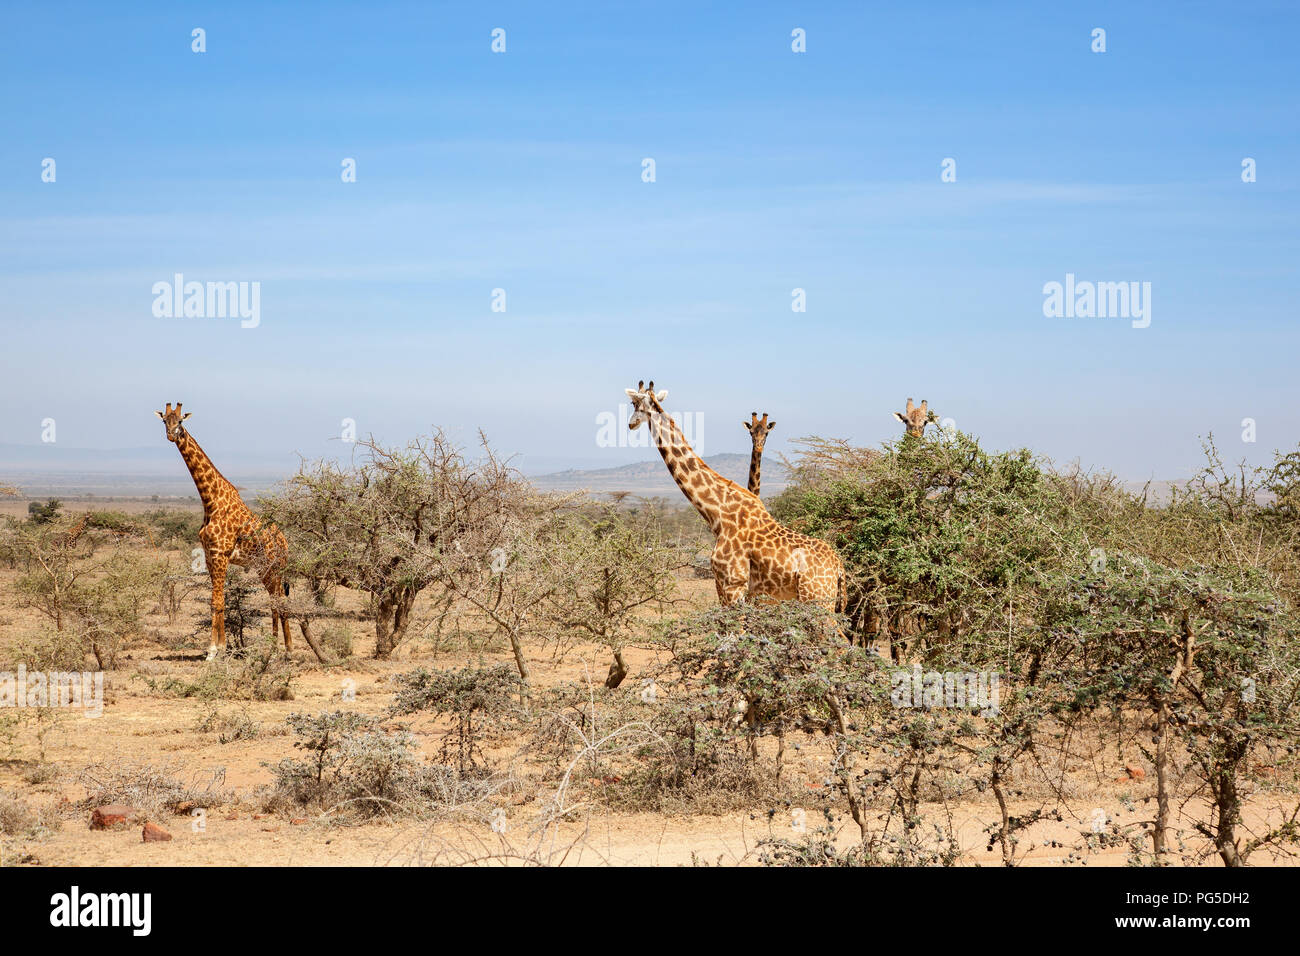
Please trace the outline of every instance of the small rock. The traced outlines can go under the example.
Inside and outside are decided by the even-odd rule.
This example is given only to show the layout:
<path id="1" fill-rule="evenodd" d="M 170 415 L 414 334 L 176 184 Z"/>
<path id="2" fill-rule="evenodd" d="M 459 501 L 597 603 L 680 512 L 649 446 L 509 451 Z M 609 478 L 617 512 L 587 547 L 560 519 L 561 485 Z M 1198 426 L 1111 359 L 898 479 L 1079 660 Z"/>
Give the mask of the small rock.
<path id="1" fill-rule="evenodd" d="M 93 811 L 89 827 L 93 830 L 103 830 L 126 825 L 135 812 L 134 808 L 124 805 L 106 805 L 97 808 Z"/>
<path id="2" fill-rule="evenodd" d="M 1133 765 L 1126 765 L 1125 769 L 1130 779 L 1143 779 L 1145 776 L 1145 771 L 1140 767 Z"/>
<path id="3" fill-rule="evenodd" d="M 172 835 L 162 827 L 151 822 L 145 822 L 142 832 L 142 838 L 143 842 L 165 842 L 173 839 Z"/>
<path id="4" fill-rule="evenodd" d="M 174 809 L 176 814 L 181 815 L 186 815 L 196 808 L 197 804 L 195 801 L 185 801 L 176 805 Z"/>
<path id="5" fill-rule="evenodd" d="M 228 821 L 234 821 L 240 819 L 237 813 L 232 812 L 226 815 L 224 819 Z"/>
<path id="6" fill-rule="evenodd" d="M 290 821 L 291 825 L 302 825 L 308 822 L 307 818 L 303 818 L 292 818 Z"/>
<path id="7" fill-rule="evenodd" d="M 265 819 L 270 815 L 264 814 L 259 813 L 253 815 L 252 819 L 256 820 L 260 820 Z"/>

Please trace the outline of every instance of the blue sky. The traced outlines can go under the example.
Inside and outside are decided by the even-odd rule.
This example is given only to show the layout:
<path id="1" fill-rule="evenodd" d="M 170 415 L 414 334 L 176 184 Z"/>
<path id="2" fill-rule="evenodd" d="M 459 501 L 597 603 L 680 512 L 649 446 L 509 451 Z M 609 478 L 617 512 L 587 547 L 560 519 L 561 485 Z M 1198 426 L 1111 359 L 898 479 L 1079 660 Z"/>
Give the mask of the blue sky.
<path id="1" fill-rule="evenodd" d="M 779 422 L 768 449 L 810 432 L 874 444 L 899 431 L 889 415 L 912 394 L 996 448 L 1019 447 L 1111 469 L 1127 478 L 1182 478 L 1199 462 L 1199 436 L 1213 430 L 1227 456 L 1261 461 L 1300 442 L 1297 402 L 1300 116 L 1293 41 L 1300 19 L 1293 4 L 653 4 L 147 4 L 112 7 L 42 3 L 0 11 L 0 409 L 0 444 L 40 444 L 41 420 L 55 418 L 62 447 L 135 448 L 165 441 L 152 410 L 182 399 L 194 433 L 220 465 L 337 453 L 341 419 L 392 443 L 441 425 L 468 442 L 479 427 L 528 470 L 613 465 L 654 455 L 646 448 L 598 448 L 596 416 L 617 409 L 624 387 L 646 377 L 669 389 L 669 407 L 703 417 L 703 452 L 748 451 L 742 420 L 755 408 Z M 1087 280 L 1151 282 L 1151 327 L 1135 330 L 1125 318 L 1045 318 L 1042 287 L 1070 273 Z M 261 282 L 261 321 L 154 317 L 152 284 L 180 272 L 189 280 Z M 1242 158 L 1257 160 L 1258 182 L 1241 182 Z M 807 312 L 791 312 L 791 289 L 806 289 Z M 1257 420 L 1257 444 L 1239 440 L 1246 417 Z M 507 312 L 490 311 L 492 289 L 506 289 Z M 790 51 L 793 28 L 806 30 L 807 53 Z M 356 159 L 357 182 L 340 181 L 343 158 Z M 191 52 L 192 28 L 206 30 L 206 53 Z M 1106 29 L 1106 53 L 1091 52 L 1093 28 Z M 43 158 L 56 159 L 56 182 L 41 182 Z M 495 27 L 506 29 L 506 53 L 490 51 Z M 957 182 L 939 180 L 946 157 L 956 159 Z M 656 182 L 641 181 L 644 157 L 656 160 Z"/>

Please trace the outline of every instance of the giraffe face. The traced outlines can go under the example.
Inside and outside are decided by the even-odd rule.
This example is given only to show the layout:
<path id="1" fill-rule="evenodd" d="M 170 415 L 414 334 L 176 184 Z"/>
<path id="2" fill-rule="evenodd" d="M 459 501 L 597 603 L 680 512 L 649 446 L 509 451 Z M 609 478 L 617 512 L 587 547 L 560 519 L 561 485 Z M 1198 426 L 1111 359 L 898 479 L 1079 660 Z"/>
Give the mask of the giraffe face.
<path id="1" fill-rule="evenodd" d="M 937 415 L 933 410 L 929 410 L 926 399 L 922 401 L 919 407 L 914 405 L 911 396 L 907 400 L 906 411 L 893 413 L 895 418 L 905 426 L 905 436 L 916 438 L 922 438 L 926 425 L 937 421 Z"/>
<path id="2" fill-rule="evenodd" d="M 628 388 L 624 390 L 631 402 L 633 411 L 628 423 L 630 430 L 634 430 L 649 419 L 654 412 L 662 412 L 662 402 L 666 399 L 667 391 L 663 390 L 655 393 L 653 380 L 648 387 L 641 381 L 636 389 Z"/>
<path id="3" fill-rule="evenodd" d="M 760 420 L 756 412 L 751 412 L 751 421 L 742 423 L 751 436 L 754 451 L 761 454 L 764 449 L 766 438 L 775 425 L 775 421 L 769 422 L 765 412 Z"/>
<path id="4" fill-rule="evenodd" d="M 155 414 L 164 422 L 167 439 L 172 442 L 177 442 L 184 431 L 181 423 L 190 417 L 192 413 L 181 414 L 181 403 L 176 403 L 174 410 L 171 403 L 167 403 L 165 412 L 156 410 Z"/>

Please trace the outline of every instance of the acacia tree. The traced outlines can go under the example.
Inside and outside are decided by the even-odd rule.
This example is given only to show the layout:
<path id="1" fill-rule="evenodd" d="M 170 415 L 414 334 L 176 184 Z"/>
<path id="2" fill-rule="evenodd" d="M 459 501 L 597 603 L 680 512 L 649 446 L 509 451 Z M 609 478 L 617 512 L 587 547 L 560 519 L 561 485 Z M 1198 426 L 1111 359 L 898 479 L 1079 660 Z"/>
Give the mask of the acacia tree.
<path id="1" fill-rule="evenodd" d="M 314 582 L 352 587 L 369 595 L 375 622 L 375 657 L 385 659 L 408 635 L 418 594 L 442 578 L 438 558 L 443 535 L 456 525 L 469 499 L 484 491 L 485 476 L 476 472 L 440 430 L 430 437 L 415 439 L 400 448 L 384 448 L 372 439 L 357 443 L 362 462 L 349 468 L 327 460 L 304 465 L 280 492 L 263 500 L 266 516 L 283 528 L 291 541 L 291 569 Z M 490 471 L 485 480 L 489 486 L 494 479 Z"/>
<path id="2" fill-rule="evenodd" d="M 1168 851 L 1172 799 L 1176 796 L 1173 757 L 1178 743 L 1210 801 L 1210 819 L 1194 824 L 1227 866 L 1242 866 L 1256 849 L 1266 846 L 1282 849 L 1300 843 L 1300 804 L 1293 805 L 1279 825 L 1243 835 L 1244 784 L 1266 785 L 1269 771 L 1293 773 L 1297 767 L 1296 739 L 1300 737 L 1300 626 L 1280 599 L 1247 575 L 1237 580 L 1222 571 L 1177 570 L 1120 553 L 1096 571 L 1060 581 L 1041 618 L 1062 660 L 1046 680 L 1058 690 L 1061 714 L 1098 710 L 1147 709 L 1155 729 L 1153 749 L 1143 748 L 1156 767 L 1156 813 L 1150 827 L 1153 855 L 1160 864 Z"/>
<path id="3" fill-rule="evenodd" d="M 14 527 L 10 545 L 27 570 L 16 581 L 20 602 L 46 616 L 58 634 L 67 632 L 76 645 L 95 654 L 101 669 L 112 666 L 124 641 L 139 632 L 146 605 L 153 598 L 165 573 L 165 564 L 110 548 L 105 554 L 101 549 L 108 536 L 87 526 L 89 517 L 66 529 L 49 523 L 30 523 Z"/>
<path id="4" fill-rule="evenodd" d="M 649 606 L 662 608 L 673 600 L 678 569 L 688 566 L 696 546 L 666 532 L 654 505 L 623 511 L 611 503 L 594 511 L 574 513 L 557 532 L 557 544 L 564 556 L 556 588 L 545 611 L 557 626 L 582 632 L 611 649 L 614 659 L 605 682 L 610 689 L 620 686 L 629 671 L 622 651 L 632 633 L 636 616 Z"/>
<path id="5" fill-rule="evenodd" d="M 375 620 L 376 658 L 386 658 L 410 635 L 416 598 L 433 585 L 480 608 L 517 643 L 523 619 L 536 602 L 521 585 L 532 578 L 514 574 L 507 587 L 490 569 L 502 563 L 496 552 L 509 553 L 507 560 L 519 573 L 545 499 L 535 495 L 520 474 L 497 456 L 480 434 L 481 456 L 473 461 L 439 429 L 432 436 L 414 439 L 401 448 L 385 448 L 372 439 L 358 443 L 360 463 L 346 468 L 327 460 L 304 466 L 280 493 L 264 500 L 265 515 L 283 528 L 291 541 L 291 568 L 313 581 L 353 588 L 369 594 Z"/>
<path id="6" fill-rule="evenodd" d="M 531 674 L 524 646 L 525 638 L 542 636 L 541 626 L 547 622 L 546 607 L 558 592 L 570 553 L 565 547 L 566 513 L 575 496 L 537 493 L 519 474 L 492 459 L 490 467 L 503 469 L 492 473 L 491 494 L 476 494 L 470 506 L 460 511 L 454 526 L 455 536 L 446 541 L 436 557 L 445 588 L 487 617 L 509 641 L 521 679 L 527 684 Z"/>
<path id="7" fill-rule="evenodd" d="M 18 561 L 22 562 L 25 570 L 16 583 L 23 604 L 45 615 L 58 631 L 62 631 L 69 615 L 88 579 L 93 578 L 96 567 L 92 560 L 98 545 L 102 543 L 94 533 L 86 533 L 84 525 L 76 535 L 45 520 L 15 527 L 11 544 Z"/>
<path id="8" fill-rule="evenodd" d="M 1075 529 L 1059 520 L 1062 499 L 1041 464 L 1026 449 L 997 453 L 986 451 L 970 435 L 955 433 L 928 440 L 887 443 L 880 452 L 815 437 L 796 441 L 806 452 L 792 465 L 793 483 L 769 504 L 773 517 L 790 527 L 833 543 L 844 562 L 848 580 L 848 613 L 854 631 L 865 641 L 877 634 L 887 637 L 892 652 L 901 660 L 903 649 L 895 638 L 922 634 L 927 651 L 958 634 L 998 629 L 1022 592 L 1032 588 L 1041 569 L 1058 565 Z"/>

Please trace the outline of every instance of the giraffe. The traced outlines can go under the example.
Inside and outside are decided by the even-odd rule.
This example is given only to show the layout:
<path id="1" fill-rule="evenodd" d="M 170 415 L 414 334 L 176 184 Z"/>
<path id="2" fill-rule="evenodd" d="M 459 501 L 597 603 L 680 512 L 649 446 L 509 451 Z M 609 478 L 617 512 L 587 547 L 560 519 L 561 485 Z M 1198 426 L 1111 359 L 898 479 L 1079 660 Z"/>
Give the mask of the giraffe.
<path id="1" fill-rule="evenodd" d="M 926 425 L 937 421 L 937 414 L 928 409 L 927 401 L 923 399 L 919 407 L 913 405 L 913 399 L 908 397 L 905 412 L 893 412 L 894 417 L 905 426 L 905 437 L 922 438 Z"/>
<path id="2" fill-rule="evenodd" d="M 199 534 L 211 582 L 211 640 L 206 659 L 213 660 L 226 646 L 224 623 L 224 588 L 229 564 L 251 567 L 258 573 L 272 599 L 272 634 L 282 630 L 286 653 L 292 650 L 288 619 L 283 610 L 283 576 L 287 561 L 287 542 L 275 524 L 264 525 L 243 502 L 235 486 L 222 475 L 182 424 L 192 413 L 181 414 L 181 403 L 167 403 L 165 411 L 155 412 L 165 425 L 167 439 L 176 445 L 192 476 L 203 503 L 205 520 Z"/>
<path id="3" fill-rule="evenodd" d="M 68 529 L 53 536 L 52 541 L 56 546 L 68 550 L 72 550 L 83 533 L 87 526 L 92 513 L 88 510 L 81 517 L 77 523 Z"/>
<path id="4" fill-rule="evenodd" d="M 756 495 L 714 472 L 694 453 L 677 425 L 661 406 L 668 392 L 655 392 L 654 383 L 639 383 L 637 388 L 624 390 L 634 405 L 628 428 L 635 429 L 648 421 L 651 434 L 675 482 L 710 527 L 716 541 L 710 562 L 720 603 L 726 607 L 756 597 L 777 601 L 798 600 L 819 603 L 838 613 L 846 604 L 846 582 L 843 564 L 830 544 L 783 527 L 770 516 Z"/>
<path id="5" fill-rule="evenodd" d="M 748 479 L 748 490 L 757 497 L 760 493 L 761 471 L 761 460 L 765 444 L 766 437 L 775 426 L 775 421 L 768 423 L 768 416 L 765 411 L 760 421 L 756 412 L 751 412 L 751 422 L 741 422 L 749 433 L 752 441 L 751 461 Z"/>

